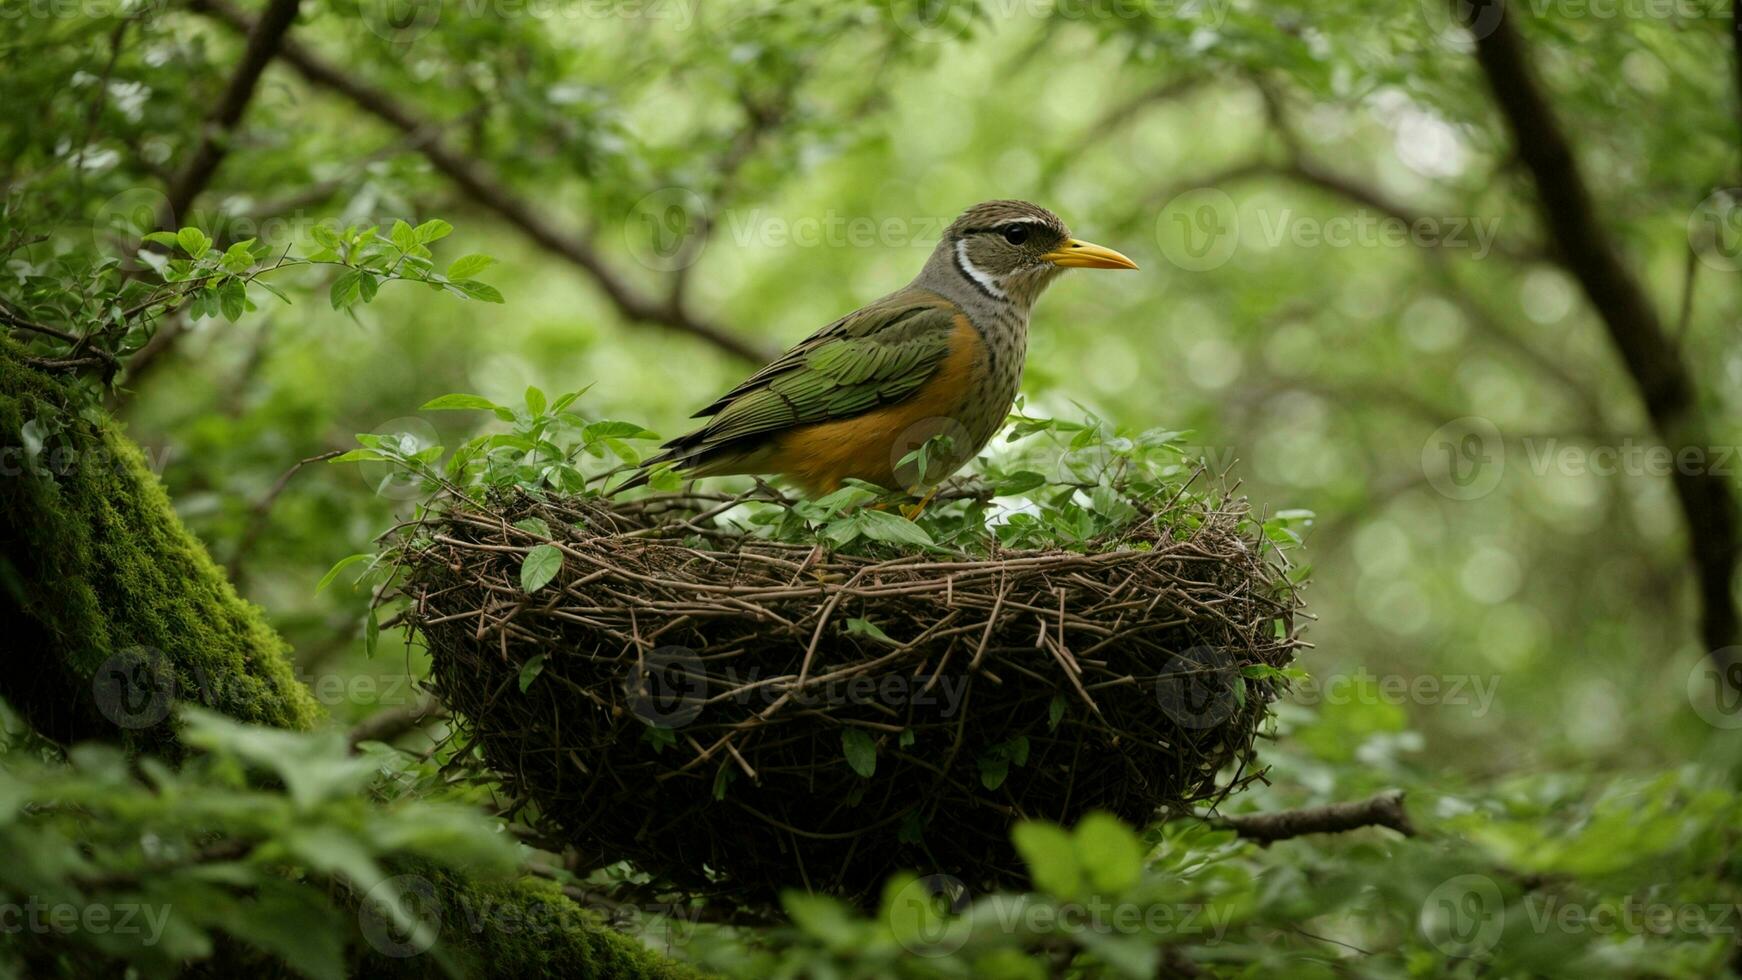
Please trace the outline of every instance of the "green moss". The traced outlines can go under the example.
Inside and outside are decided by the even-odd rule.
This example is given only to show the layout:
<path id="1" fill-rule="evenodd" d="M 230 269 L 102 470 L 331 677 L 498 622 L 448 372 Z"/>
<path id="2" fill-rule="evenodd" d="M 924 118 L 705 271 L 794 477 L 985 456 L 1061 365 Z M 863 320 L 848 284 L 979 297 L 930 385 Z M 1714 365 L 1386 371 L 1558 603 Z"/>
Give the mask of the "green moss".
<path id="1" fill-rule="evenodd" d="M 197 701 L 238 719 L 297 729 L 311 728 L 322 716 L 314 699 L 294 676 L 288 646 L 267 624 L 260 610 L 237 595 L 222 571 L 178 519 L 160 482 L 115 421 L 97 409 L 75 410 L 81 402 L 66 382 L 28 367 L 15 344 L 0 339 L 0 620 L 7 624 L 8 661 L 0 672 L 0 695 L 17 708 L 38 732 L 63 743 L 92 738 L 122 741 L 133 748 L 177 755 L 167 715 L 168 700 Z"/>
<path id="2" fill-rule="evenodd" d="M 370 954 L 354 962 L 354 975 L 378 977 L 422 977 L 430 974 L 432 953 L 443 952 L 463 976 L 482 978 L 582 977 L 615 980 L 687 980 L 707 976 L 659 954 L 632 938 L 607 928 L 595 916 L 566 897 L 554 882 L 526 878 L 494 882 L 466 881 L 439 871 L 428 874 L 441 906 L 437 947 L 420 956 L 394 958 Z"/>

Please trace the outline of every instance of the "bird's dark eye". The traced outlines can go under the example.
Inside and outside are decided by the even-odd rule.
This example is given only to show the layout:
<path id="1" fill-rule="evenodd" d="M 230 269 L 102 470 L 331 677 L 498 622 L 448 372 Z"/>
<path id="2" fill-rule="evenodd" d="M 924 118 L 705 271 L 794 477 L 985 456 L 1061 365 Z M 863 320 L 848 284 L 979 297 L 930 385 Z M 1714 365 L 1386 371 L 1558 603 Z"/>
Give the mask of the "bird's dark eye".
<path id="1" fill-rule="evenodd" d="M 1029 229 L 1024 225 L 1013 225 L 1002 230 L 1003 237 L 1010 245 L 1020 245 L 1027 241 L 1029 234 Z"/>

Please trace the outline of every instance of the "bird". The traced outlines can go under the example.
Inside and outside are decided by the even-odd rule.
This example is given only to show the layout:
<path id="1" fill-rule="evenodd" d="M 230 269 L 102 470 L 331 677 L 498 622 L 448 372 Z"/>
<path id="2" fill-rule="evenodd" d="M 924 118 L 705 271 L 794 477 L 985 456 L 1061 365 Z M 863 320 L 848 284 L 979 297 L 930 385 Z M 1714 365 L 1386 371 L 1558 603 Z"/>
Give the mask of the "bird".
<path id="1" fill-rule="evenodd" d="M 920 272 L 909 284 L 823 327 L 694 414 L 706 423 L 669 441 L 613 493 L 644 484 L 655 469 L 666 464 L 686 478 L 745 474 L 782 476 L 813 499 L 830 494 L 851 478 L 918 496 L 971 461 L 1002 426 L 1019 389 L 1024 366 L 1030 312 L 1039 295 L 1065 269 L 1137 269 L 1133 260 L 1112 249 L 1073 238 L 1062 219 L 1046 208 L 1021 200 L 992 200 L 969 207 L 947 227 Z"/>

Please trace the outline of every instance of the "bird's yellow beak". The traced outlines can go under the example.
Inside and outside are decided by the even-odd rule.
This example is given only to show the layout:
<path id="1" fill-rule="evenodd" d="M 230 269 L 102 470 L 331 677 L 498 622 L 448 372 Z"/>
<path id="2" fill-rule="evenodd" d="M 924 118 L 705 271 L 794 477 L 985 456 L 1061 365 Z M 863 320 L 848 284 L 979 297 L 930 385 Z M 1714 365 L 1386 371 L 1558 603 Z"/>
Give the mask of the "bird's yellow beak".
<path id="1" fill-rule="evenodd" d="M 1054 251 L 1045 254 L 1040 257 L 1060 267 L 1073 268 L 1138 269 L 1137 265 L 1126 256 L 1110 248 L 1074 239 L 1069 239 Z"/>

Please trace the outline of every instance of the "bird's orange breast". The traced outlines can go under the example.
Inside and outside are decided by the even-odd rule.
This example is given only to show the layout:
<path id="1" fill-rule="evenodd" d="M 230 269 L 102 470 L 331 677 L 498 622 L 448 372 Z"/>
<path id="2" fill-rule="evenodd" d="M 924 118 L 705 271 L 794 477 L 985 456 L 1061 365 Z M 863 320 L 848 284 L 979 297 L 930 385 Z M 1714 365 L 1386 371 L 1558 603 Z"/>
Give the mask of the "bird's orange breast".
<path id="1" fill-rule="evenodd" d="M 834 491 L 847 477 L 869 481 L 888 488 L 902 488 L 914 478 L 905 467 L 899 478 L 897 471 L 901 459 L 937 435 L 949 435 L 952 449 L 949 460 L 934 460 L 926 475 L 928 483 L 956 469 L 980 449 L 964 426 L 965 407 L 982 392 L 987 374 L 985 345 L 980 334 L 963 314 L 956 314 L 948 352 L 929 379 L 905 399 L 847 419 L 818 423 L 798 428 L 777 437 L 767 467 L 792 479 L 814 495 Z M 1000 418 L 1007 405 L 997 409 Z"/>

